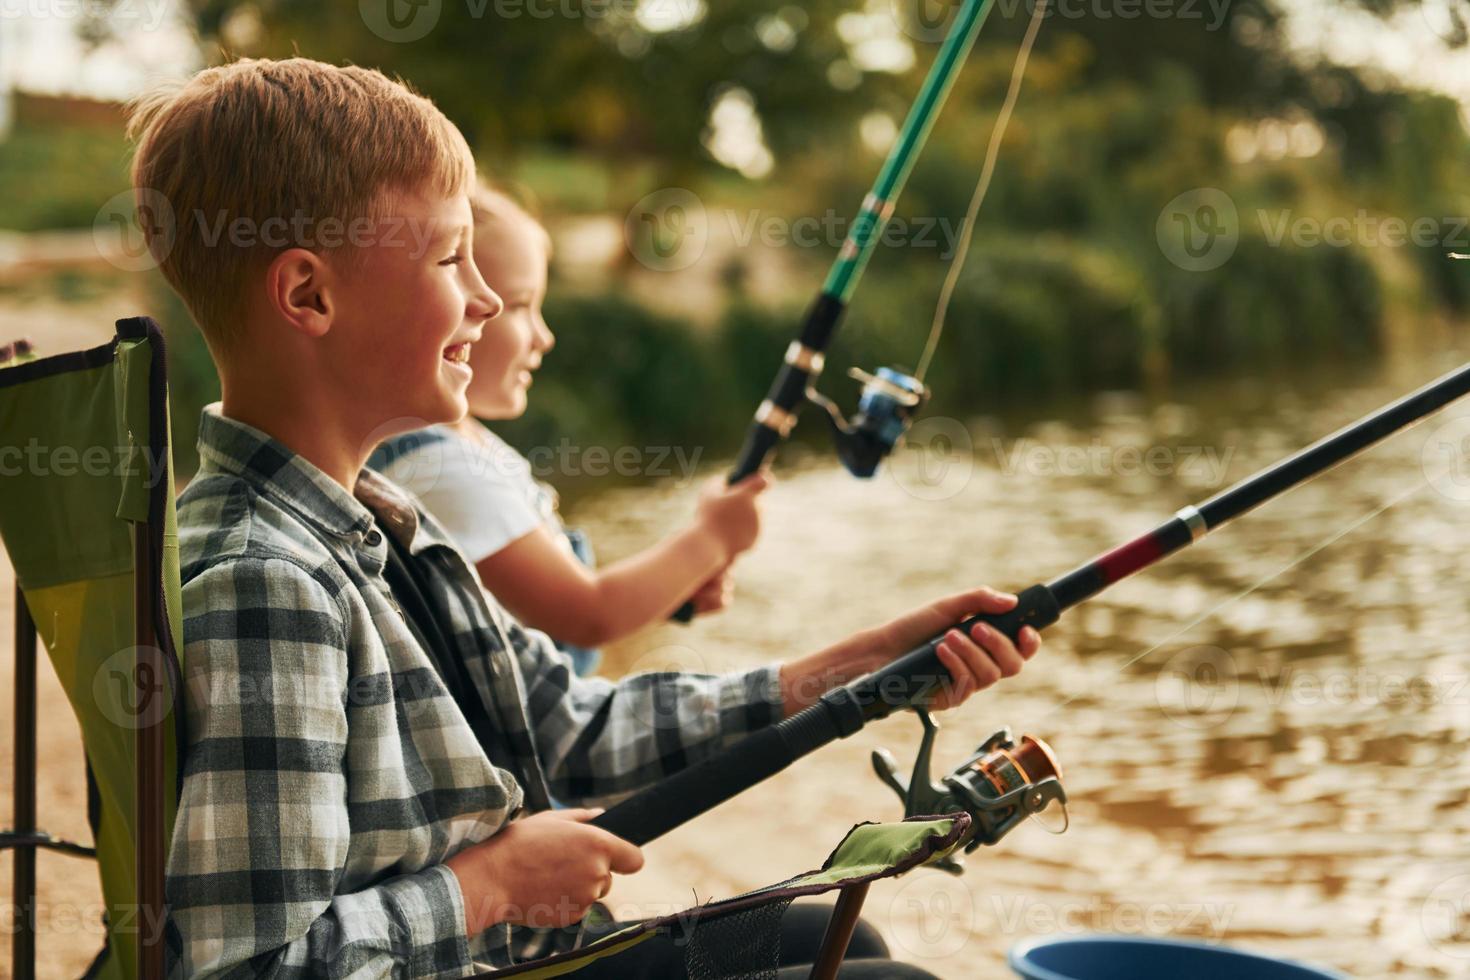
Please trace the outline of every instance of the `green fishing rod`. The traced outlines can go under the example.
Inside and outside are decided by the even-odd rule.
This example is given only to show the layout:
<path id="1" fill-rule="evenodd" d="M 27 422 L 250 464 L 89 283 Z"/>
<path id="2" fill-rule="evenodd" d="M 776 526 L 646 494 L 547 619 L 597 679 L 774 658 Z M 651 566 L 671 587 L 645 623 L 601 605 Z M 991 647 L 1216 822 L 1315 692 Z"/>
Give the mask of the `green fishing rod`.
<path id="1" fill-rule="evenodd" d="M 805 315 L 798 337 L 789 344 L 770 388 L 755 413 L 728 479 L 733 484 L 759 470 L 794 428 L 800 408 L 809 400 L 824 409 L 841 464 L 856 477 L 870 478 L 909 428 L 914 410 L 927 398 L 927 389 L 919 378 L 895 367 L 881 367 L 871 374 L 854 368 L 850 374 L 863 383 L 858 409 L 851 419 L 846 419 L 835 404 L 817 392 L 814 385 L 824 366 L 826 352 L 873 251 L 893 213 L 898 198 L 993 5 L 993 0 L 964 0 L 870 191 L 865 197 L 821 289 Z M 693 602 L 686 602 L 672 617 L 686 623 L 694 617 Z"/>
<path id="2" fill-rule="evenodd" d="M 992 0 L 964 0 L 883 165 L 845 239 L 821 289 L 805 316 L 798 338 L 790 344 L 766 396 L 757 409 L 729 478 L 734 483 L 758 470 L 796 424 L 798 410 L 810 399 L 827 409 L 840 459 L 852 474 L 869 478 L 906 431 L 912 412 L 926 397 L 926 388 L 916 377 L 894 368 L 881 368 L 871 374 L 855 370 L 853 374 L 864 383 L 857 414 L 848 422 L 829 401 L 816 394 L 813 385 L 822 370 L 826 352 L 873 251 L 893 213 L 896 202 L 993 5 Z"/>

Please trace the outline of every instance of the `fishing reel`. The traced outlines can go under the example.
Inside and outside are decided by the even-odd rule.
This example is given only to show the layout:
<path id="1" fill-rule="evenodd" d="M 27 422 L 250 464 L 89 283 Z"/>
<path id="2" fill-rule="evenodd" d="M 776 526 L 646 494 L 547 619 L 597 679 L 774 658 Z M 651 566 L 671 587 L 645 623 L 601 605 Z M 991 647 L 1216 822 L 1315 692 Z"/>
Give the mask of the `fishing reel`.
<path id="1" fill-rule="evenodd" d="M 1050 747 L 1039 739 L 1024 734 L 1018 743 L 1006 727 L 987 738 L 961 766 L 938 782 L 930 780 L 932 752 L 939 726 L 926 711 L 918 710 L 924 731 L 910 779 L 907 784 L 899 777 L 896 760 L 886 748 L 873 751 L 872 761 L 878 777 L 899 795 L 904 804 L 904 817 L 939 815 L 963 810 L 972 817 L 972 831 L 964 853 L 971 853 L 983 845 L 993 845 L 1028 817 L 1043 812 L 1054 801 L 1061 805 L 1064 823 L 1056 833 L 1066 830 L 1066 795 L 1061 783 L 1061 769 Z M 956 875 L 963 872 L 962 860 L 951 854 L 933 865 Z"/>
<path id="2" fill-rule="evenodd" d="M 879 367 L 873 375 L 854 367 L 849 370 L 849 376 L 862 383 L 857 412 L 848 420 L 835 403 L 812 387 L 805 392 L 808 400 L 824 409 L 840 461 L 850 473 L 860 478 L 872 478 L 880 464 L 896 447 L 912 423 L 912 415 L 928 398 L 929 390 L 915 377 L 895 368 Z"/>

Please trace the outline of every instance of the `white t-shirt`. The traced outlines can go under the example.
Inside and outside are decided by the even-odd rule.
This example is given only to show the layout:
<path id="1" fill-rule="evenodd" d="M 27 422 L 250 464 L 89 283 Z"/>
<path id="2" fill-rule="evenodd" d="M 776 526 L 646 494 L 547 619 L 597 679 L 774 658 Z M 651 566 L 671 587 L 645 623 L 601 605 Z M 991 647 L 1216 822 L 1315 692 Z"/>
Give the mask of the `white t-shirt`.
<path id="1" fill-rule="evenodd" d="M 470 563 L 474 565 L 543 525 L 564 541 L 555 490 L 535 478 L 527 459 L 486 428 L 482 438 L 469 437 L 443 424 L 390 439 L 374 455 L 369 464 L 415 495 L 446 530 Z"/>

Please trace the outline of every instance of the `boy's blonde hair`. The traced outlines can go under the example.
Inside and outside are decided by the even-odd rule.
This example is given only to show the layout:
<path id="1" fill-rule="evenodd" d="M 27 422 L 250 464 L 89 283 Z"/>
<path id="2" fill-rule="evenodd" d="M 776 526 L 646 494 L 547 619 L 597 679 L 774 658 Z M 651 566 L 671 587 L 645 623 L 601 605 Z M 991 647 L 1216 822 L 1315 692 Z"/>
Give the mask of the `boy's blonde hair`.
<path id="1" fill-rule="evenodd" d="M 523 203 L 524 195 L 519 195 L 507 188 L 479 179 L 471 192 L 470 201 L 475 231 L 475 248 L 477 252 L 495 240 L 496 231 L 511 223 L 522 223 L 534 229 L 543 244 L 548 258 L 552 255 L 552 240 L 549 233 L 539 218 L 534 214 L 532 205 Z"/>
<path id="2" fill-rule="evenodd" d="M 285 60 L 243 59 L 205 71 L 140 97 L 130 106 L 128 133 L 138 143 L 131 172 L 145 238 L 163 273 L 188 306 L 217 357 L 237 338 L 244 288 L 276 255 L 292 246 L 339 254 L 348 262 L 365 229 L 388 212 L 396 193 L 454 196 L 468 193 L 475 179 L 473 158 L 462 134 L 431 101 L 375 70 L 296 58 Z M 172 230 L 155 215 L 162 208 L 171 213 Z"/>

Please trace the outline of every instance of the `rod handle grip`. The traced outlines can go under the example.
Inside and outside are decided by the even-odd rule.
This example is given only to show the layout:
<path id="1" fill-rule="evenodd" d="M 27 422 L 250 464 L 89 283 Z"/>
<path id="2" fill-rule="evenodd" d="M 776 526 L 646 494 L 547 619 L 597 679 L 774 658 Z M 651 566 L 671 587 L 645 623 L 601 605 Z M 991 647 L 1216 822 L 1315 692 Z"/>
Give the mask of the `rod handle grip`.
<path id="1" fill-rule="evenodd" d="M 671 775 L 615 805 L 589 822 L 640 847 L 772 776 L 825 745 L 860 730 L 865 724 L 858 704 L 841 688 L 827 694 L 816 704 L 749 735 L 728 748 Z"/>
<path id="2" fill-rule="evenodd" d="M 937 647 L 949 630 L 945 630 L 856 683 L 862 688 L 857 693 L 869 721 L 886 716 L 894 711 L 921 705 L 939 684 L 951 677 L 938 658 Z M 960 622 L 954 628 L 967 634 L 977 623 L 987 623 L 1016 642 L 1022 628 L 1029 626 L 1039 631 L 1056 622 L 1062 610 L 1054 595 L 1046 585 L 1039 584 L 1020 591 L 1016 607 L 1004 613 L 975 615 Z"/>
<path id="3" fill-rule="evenodd" d="M 758 423 L 752 423 L 745 443 L 734 467 L 727 477 L 727 483 L 732 485 L 757 471 L 765 462 L 779 440 L 774 431 Z M 688 624 L 694 619 L 696 612 L 693 600 L 684 602 L 671 616 L 669 620 L 683 624 Z"/>

